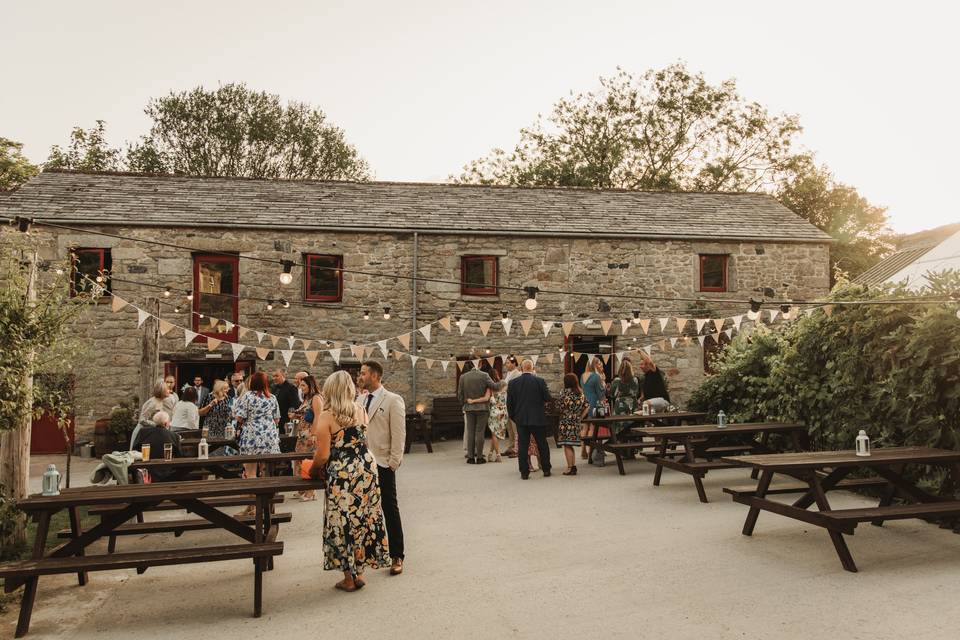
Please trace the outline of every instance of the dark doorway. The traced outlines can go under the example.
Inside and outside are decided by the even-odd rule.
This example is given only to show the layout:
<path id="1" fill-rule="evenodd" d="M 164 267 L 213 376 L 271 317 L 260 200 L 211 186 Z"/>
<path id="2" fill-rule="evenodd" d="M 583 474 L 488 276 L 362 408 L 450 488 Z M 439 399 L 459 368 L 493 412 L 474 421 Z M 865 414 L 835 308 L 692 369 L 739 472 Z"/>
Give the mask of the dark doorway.
<path id="1" fill-rule="evenodd" d="M 234 371 L 242 371 L 245 377 L 256 370 L 254 361 L 248 360 L 241 360 L 236 362 L 210 361 L 199 361 L 171 362 L 165 363 L 165 375 L 173 374 L 176 379 L 176 388 L 178 392 L 185 386 L 192 384 L 194 377 L 199 375 L 203 380 L 203 385 L 210 389 L 216 379 L 227 379 Z"/>
<path id="2" fill-rule="evenodd" d="M 583 354 L 593 354 L 610 356 L 604 366 L 607 380 L 612 380 L 614 376 L 614 360 L 612 356 L 616 347 L 616 337 L 609 336 L 569 335 L 566 340 L 566 349 L 568 353 L 575 352 Z M 565 365 L 565 372 L 574 373 L 580 378 L 591 360 L 593 355 L 585 357 L 581 356 L 579 360 L 575 360 L 568 354 Z"/>

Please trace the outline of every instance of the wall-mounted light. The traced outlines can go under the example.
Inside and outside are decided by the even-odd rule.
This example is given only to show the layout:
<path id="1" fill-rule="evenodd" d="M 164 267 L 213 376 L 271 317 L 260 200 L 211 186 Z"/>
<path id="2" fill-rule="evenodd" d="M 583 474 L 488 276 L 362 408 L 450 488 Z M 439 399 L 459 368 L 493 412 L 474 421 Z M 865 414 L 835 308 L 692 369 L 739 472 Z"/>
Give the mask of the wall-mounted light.
<path id="1" fill-rule="evenodd" d="M 528 296 L 525 302 L 526 309 L 532 311 L 536 309 L 538 305 L 537 299 L 536 297 L 539 290 L 538 287 L 533 286 L 529 286 L 524 288 Z"/>
<path id="2" fill-rule="evenodd" d="M 388 305 L 383 308 L 383 316 L 384 320 L 390 320 L 391 316 L 391 312 L 390 314 L 391 309 Z"/>
<path id="3" fill-rule="evenodd" d="M 281 284 L 288 285 L 292 283 L 293 278 L 292 273 L 292 269 L 294 265 L 293 261 L 287 260 L 281 260 L 280 263 L 283 267 L 283 270 L 279 277 Z"/>

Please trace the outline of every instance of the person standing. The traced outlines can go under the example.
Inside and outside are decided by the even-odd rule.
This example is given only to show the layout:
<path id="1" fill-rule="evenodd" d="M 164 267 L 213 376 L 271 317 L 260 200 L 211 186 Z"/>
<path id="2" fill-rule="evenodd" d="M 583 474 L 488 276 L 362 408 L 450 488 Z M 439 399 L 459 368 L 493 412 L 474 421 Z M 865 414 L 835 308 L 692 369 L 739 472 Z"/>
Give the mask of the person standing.
<path id="1" fill-rule="evenodd" d="M 502 382 L 499 374 L 496 369 L 491 369 L 491 379 L 502 387 L 492 394 L 490 400 L 490 407 L 488 427 L 491 433 L 491 446 L 489 462 L 501 462 L 500 440 L 507 439 L 509 419 L 506 408 L 507 384 Z"/>
<path id="2" fill-rule="evenodd" d="M 550 477 L 551 473 L 550 451 L 546 439 L 546 428 L 547 424 L 545 406 L 551 399 L 546 383 L 543 379 L 535 375 L 532 361 L 524 360 L 521 366 L 522 374 L 509 383 L 507 401 L 508 414 L 518 426 L 519 468 L 523 481 L 529 478 L 529 452 L 531 436 L 536 441 L 540 463 L 544 477 Z"/>
<path id="3" fill-rule="evenodd" d="M 180 398 L 176 392 L 176 382 L 175 377 L 171 374 L 169 374 L 164 377 L 164 382 L 167 387 L 169 394 L 164 402 L 165 408 L 168 414 L 172 414 L 173 410 Z"/>
<path id="4" fill-rule="evenodd" d="M 206 405 L 210 392 L 209 388 L 204 386 L 202 376 L 194 376 L 193 387 L 197 395 L 196 399 L 194 403 L 198 408 Z"/>
<path id="5" fill-rule="evenodd" d="M 307 375 L 299 381 L 299 388 L 304 400 L 297 412 L 300 418 L 296 435 L 295 452 L 299 453 L 316 451 L 316 440 L 313 434 L 314 424 L 318 415 L 323 411 L 324 401 L 317 382 L 313 376 Z M 315 490 L 311 489 L 296 494 L 304 501 L 311 501 L 316 499 Z M 300 462 L 295 462 L 295 476 L 300 477 Z"/>
<path id="6" fill-rule="evenodd" d="M 391 561 L 391 575 L 399 575 L 403 572 L 404 554 L 404 539 L 397 495 L 396 473 L 402 461 L 406 440 L 406 411 L 403 397 L 385 388 L 382 383 L 383 369 L 379 362 L 371 360 L 363 363 L 360 370 L 359 379 L 361 385 L 367 392 L 364 408 L 368 415 L 367 432 L 368 446 L 376 461 L 383 513 L 386 525 Z"/>
<path id="7" fill-rule="evenodd" d="M 302 393 L 301 384 L 302 380 L 306 378 L 309 374 L 304 371 L 300 371 L 295 374 L 294 379 L 294 385 L 297 390 L 298 394 L 298 401 L 297 406 L 301 406 L 305 399 Z"/>
<path id="8" fill-rule="evenodd" d="M 228 383 L 223 380 L 218 379 L 214 383 L 210 398 L 207 404 L 198 410 L 199 415 L 204 417 L 204 425 L 209 431 L 209 438 L 225 438 L 226 427 L 231 418 L 232 408 L 235 400 L 230 397 L 228 391 Z"/>
<path id="9" fill-rule="evenodd" d="M 589 367 L 584 373 L 581 379 L 582 385 L 582 390 L 589 407 L 589 417 L 597 417 L 601 413 L 600 409 L 606 401 L 606 388 L 604 364 L 600 357 L 596 355 L 590 363 Z M 590 465 L 594 463 L 592 447 L 583 444 L 581 448 L 581 457 L 587 459 Z M 594 438 L 599 431 L 596 425 L 592 425 L 587 430 L 586 437 Z"/>
<path id="10" fill-rule="evenodd" d="M 351 592 L 364 588 L 363 572 L 366 567 L 376 569 L 389 563 L 389 546 L 381 504 L 381 496 L 378 484 L 378 468 L 374 457 L 367 447 L 366 430 L 367 417 L 362 407 L 355 404 L 356 388 L 348 372 L 340 370 L 330 375 L 324 383 L 322 391 L 325 402 L 324 411 L 317 416 L 314 430 L 317 446 L 310 472 L 311 478 L 318 479 L 325 475 L 326 481 L 323 538 L 324 570 L 342 570 L 344 578 L 334 586 L 338 589 Z"/>
<path id="11" fill-rule="evenodd" d="M 173 431 L 196 430 L 200 428 L 200 414 L 196 402 L 196 392 L 194 387 L 187 387 L 184 391 L 182 397 L 175 406 L 171 419 L 171 428 Z"/>
<path id="12" fill-rule="evenodd" d="M 241 455 L 279 454 L 280 450 L 278 426 L 280 415 L 277 398 L 270 394 L 269 383 L 266 373 L 260 370 L 251 376 L 249 392 L 243 395 L 234 405 L 234 412 L 240 432 L 238 440 Z M 257 462 L 243 464 L 247 478 L 257 478 Z M 239 515 L 252 515 L 256 509 L 252 505 Z"/>
<path id="13" fill-rule="evenodd" d="M 517 429 L 514 421 L 508 418 L 507 425 L 509 440 L 508 446 L 504 454 L 511 458 L 516 458 L 518 454 L 517 451 Z M 507 372 L 504 376 L 504 381 L 508 387 L 510 382 L 521 375 L 517 358 L 513 355 L 509 355 L 504 364 Z"/>
<path id="14" fill-rule="evenodd" d="M 278 403 L 280 412 L 280 422 L 281 424 L 289 420 L 291 410 L 295 410 L 299 407 L 301 403 L 299 395 L 299 390 L 287 380 L 285 369 L 279 368 L 273 372 L 273 380 L 274 384 L 273 391 Z"/>
<path id="15" fill-rule="evenodd" d="M 238 398 L 245 392 L 243 373 L 238 371 L 231 374 L 230 379 L 230 387 L 228 391 L 228 396 L 235 401 Z"/>
<path id="16" fill-rule="evenodd" d="M 474 366 L 469 360 L 464 366 L 458 385 L 458 398 L 462 406 L 465 416 L 467 447 L 467 464 L 483 464 L 487 461 L 483 456 L 484 441 L 489 417 L 489 396 L 486 400 L 476 401 L 486 396 L 488 390 L 492 392 L 498 390 L 499 385 L 493 381 L 489 375 Z"/>
<path id="17" fill-rule="evenodd" d="M 644 373 L 641 400 L 649 403 L 654 407 L 657 412 L 662 412 L 667 410 L 670 404 L 670 398 L 663 372 L 656 365 L 651 358 L 642 353 L 642 359 L 640 363 L 640 368 Z"/>
<path id="18" fill-rule="evenodd" d="M 576 374 L 569 373 L 564 376 L 564 389 L 561 393 L 558 403 L 560 415 L 557 444 L 563 447 L 567 468 L 562 475 L 577 475 L 576 459 L 574 448 L 581 445 L 581 424 L 589 409 L 588 404 L 584 396 Z"/>

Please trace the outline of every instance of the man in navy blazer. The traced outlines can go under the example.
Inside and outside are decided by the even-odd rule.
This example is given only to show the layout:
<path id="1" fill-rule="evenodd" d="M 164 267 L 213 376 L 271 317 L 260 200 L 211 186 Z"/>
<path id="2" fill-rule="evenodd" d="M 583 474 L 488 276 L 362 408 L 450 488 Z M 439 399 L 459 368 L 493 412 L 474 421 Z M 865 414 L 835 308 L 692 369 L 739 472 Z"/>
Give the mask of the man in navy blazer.
<path id="1" fill-rule="evenodd" d="M 531 436 L 535 439 L 544 477 L 550 477 L 551 473 L 550 453 L 546 438 L 546 419 L 545 404 L 551 400 L 546 382 L 533 372 L 534 367 L 532 360 L 524 360 L 521 366 L 522 374 L 508 383 L 507 398 L 508 416 L 517 424 L 518 436 L 518 457 L 521 476 L 523 480 L 529 479 L 529 445 Z"/>

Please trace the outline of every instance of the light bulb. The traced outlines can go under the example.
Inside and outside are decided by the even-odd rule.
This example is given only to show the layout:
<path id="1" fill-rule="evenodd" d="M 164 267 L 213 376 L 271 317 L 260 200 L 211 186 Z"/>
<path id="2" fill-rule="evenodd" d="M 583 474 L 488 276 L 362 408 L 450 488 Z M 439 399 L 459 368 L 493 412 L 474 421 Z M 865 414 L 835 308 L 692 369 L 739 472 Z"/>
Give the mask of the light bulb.
<path id="1" fill-rule="evenodd" d="M 63 268 L 59 267 L 58 266 L 55 270 L 55 273 L 58 275 L 62 275 L 64 272 Z"/>
<path id="2" fill-rule="evenodd" d="M 369 311 L 366 311 L 366 309 L 363 313 L 363 320 L 369 320 L 370 314 L 369 316 Z"/>
<path id="3" fill-rule="evenodd" d="M 384 320 L 389 320 L 391 316 L 390 311 L 390 307 L 384 307 L 384 311 L 383 316 Z"/>
<path id="4" fill-rule="evenodd" d="M 751 310 L 747 312 L 747 316 L 751 321 L 755 321 L 758 317 L 760 312 Z"/>
<path id="5" fill-rule="evenodd" d="M 191 301 L 194 299 L 194 295 L 192 291 L 189 291 L 186 297 L 187 300 Z"/>
<path id="6" fill-rule="evenodd" d="M 284 285 L 288 285 L 292 283 L 293 279 L 292 273 L 284 272 L 280 274 L 280 282 Z"/>
<path id="7" fill-rule="evenodd" d="M 281 300 L 281 302 L 282 305 L 285 309 L 290 307 L 290 302 L 285 299 Z"/>
<path id="8" fill-rule="evenodd" d="M 531 310 L 531 311 L 536 309 L 538 305 L 536 298 L 532 297 L 525 300 L 525 305 L 526 309 Z"/>
<path id="9" fill-rule="evenodd" d="M 166 288 L 163 293 L 163 296 L 167 298 L 169 298 L 171 294 L 171 292 L 169 288 Z"/>
<path id="10" fill-rule="evenodd" d="M 266 309 L 269 311 L 273 309 L 273 301 L 271 300 L 272 301 L 268 301 L 266 305 Z"/>

